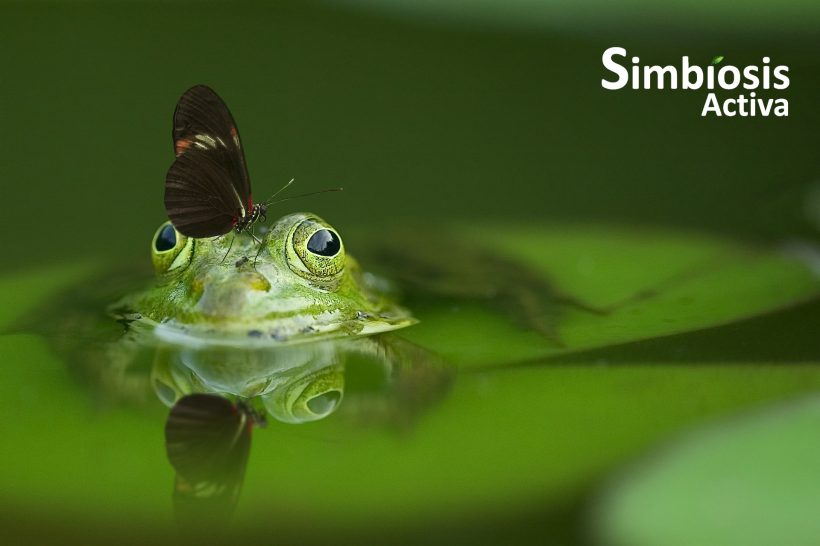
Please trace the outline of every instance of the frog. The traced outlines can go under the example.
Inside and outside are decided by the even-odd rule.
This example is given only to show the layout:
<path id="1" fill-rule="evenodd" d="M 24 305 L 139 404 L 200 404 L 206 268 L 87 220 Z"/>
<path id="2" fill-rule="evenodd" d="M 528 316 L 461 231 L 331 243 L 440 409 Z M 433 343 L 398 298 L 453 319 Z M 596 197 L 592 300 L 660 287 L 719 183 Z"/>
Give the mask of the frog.
<path id="1" fill-rule="evenodd" d="M 198 345 L 216 344 L 240 346 L 273 344 L 280 345 L 370 335 L 411 326 L 417 321 L 408 311 L 395 303 L 384 288 L 385 282 L 363 271 L 354 257 L 347 253 L 337 230 L 314 213 L 292 213 L 274 222 L 258 241 L 243 234 L 204 239 L 186 237 L 168 221 L 159 226 L 151 241 L 151 257 L 158 281 L 148 289 L 125 297 L 113 307 L 112 314 L 120 320 L 144 322 L 154 327 L 160 339 Z"/>

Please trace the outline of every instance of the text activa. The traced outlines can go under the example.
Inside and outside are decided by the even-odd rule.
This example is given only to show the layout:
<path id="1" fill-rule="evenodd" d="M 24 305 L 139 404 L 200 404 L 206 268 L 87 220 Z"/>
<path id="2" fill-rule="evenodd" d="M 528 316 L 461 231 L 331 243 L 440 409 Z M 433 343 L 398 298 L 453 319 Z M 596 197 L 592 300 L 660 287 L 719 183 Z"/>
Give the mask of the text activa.
<path id="1" fill-rule="evenodd" d="M 736 115 L 742 117 L 761 115 L 766 116 L 773 112 L 775 116 L 782 117 L 788 116 L 788 101 L 783 98 L 771 99 L 754 98 L 756 93 L 752 92 L 748 100 L 743 94 L 736 98 L 728 98 L 720 102 L 715 93 L 709 93 L 700 116 L 704 117 L 711 113 L 719 117 L 724 116 L 732 117 Z"/>
<path id="2" fill-rule="evenodd" d="M 700 90 L 705 89 L 709 91 L 701 113 L 703 117 L 710 115 L 732 117 L 766 116 L 773 115 L 781 117 L 788 116 L 788 102 L 786 98 L 759 98 L 753 90 L 785 90 L 790 86 L 789 67 L 784 65 L 770 66 L 770 57 L 762 57 L 762 66 L 751 65 L 740 68 L 729 64 L 717 67 L 724 60 L 723 56 L 716 57 L 712 64 L 705 67 L 690 64 L 689 57 L 683 56 L 679 67 L 674 65 L 641 65 L 639 56 L 631 57 L 632 67 L 624 66 L 627 56 L 626 48 L 610 47 L 603 52 L 602 59 L 603 66 L 611 75 L 601 79 L 602 88 L 609 90 L 619 90 L 630 86 L 633 90 L 666 89 Z M 749 98 L 742 94 L 736 97 L 721 99 L 713 91 L 717 89 L 732 90 L 740 88 L 751 91 Z"/>

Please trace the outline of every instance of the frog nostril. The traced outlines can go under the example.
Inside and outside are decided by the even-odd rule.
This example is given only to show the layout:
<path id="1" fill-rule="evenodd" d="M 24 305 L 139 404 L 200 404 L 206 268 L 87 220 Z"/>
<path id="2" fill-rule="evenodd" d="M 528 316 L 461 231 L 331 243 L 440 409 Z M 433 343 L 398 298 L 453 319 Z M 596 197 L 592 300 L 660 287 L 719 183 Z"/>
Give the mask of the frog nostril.
<path id="1" fill-rule="evenodd" d="M 248 273 L 245 278 L 248 287 L 254 290 L 261 291 L 269 291 L 271 287 L 270 283 L 267 278 L 262 275 L 258 273 Z"/>

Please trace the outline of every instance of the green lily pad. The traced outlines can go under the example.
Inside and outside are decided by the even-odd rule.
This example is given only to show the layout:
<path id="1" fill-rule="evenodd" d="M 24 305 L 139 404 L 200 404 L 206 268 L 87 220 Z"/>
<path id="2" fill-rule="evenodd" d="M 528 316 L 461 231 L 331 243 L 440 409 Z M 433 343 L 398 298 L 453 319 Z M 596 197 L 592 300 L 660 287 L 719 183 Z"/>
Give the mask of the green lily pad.
<path id="1" fill-rule="evenodd" d="M 745 417 L 699 429 L 668 446 L 624 475 L 603 498 L 600 505 L 597 524 L 602 544 L 670 546 L 700 544 L 713 544 L 747 546 L 786 544 L 791 546 L 814 545 L 820 536 L 818 465 L 820 457 L 820 398 L 814 396 L 788 404 L 781 404 Z"/>
<path id="2" fill-rule="evenodd" d="M 750 247 L 709 236 L 596 226 L 508 227 L 497 226 L 474 226 L 461 232 L 463 244 L 479 241 L 491 251 L 538 271 L 562 293 L 607 312 L 603 315 L 568 306 L 554 324 L 560 344 L 533 331 L 522 329 L 506 317 L 475 302 L 456 306 L 430 305 L 413 310 L 422 322 L 402 334 L 418 343 L 438 351 L 462 367 L 497 365 L 541 359 L 551 356 L 710 327 L 761 314 L 816 297 L 820 291 L 820 281 L 804 263 L 775 250 Z"/>

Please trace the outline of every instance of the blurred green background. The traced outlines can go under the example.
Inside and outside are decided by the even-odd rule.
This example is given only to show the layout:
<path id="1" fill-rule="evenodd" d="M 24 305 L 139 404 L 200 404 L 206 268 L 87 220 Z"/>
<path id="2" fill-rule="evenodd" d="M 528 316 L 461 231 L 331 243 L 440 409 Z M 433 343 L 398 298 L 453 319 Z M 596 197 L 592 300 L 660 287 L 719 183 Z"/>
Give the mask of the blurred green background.
<path id="1" fill-rule="evenodd" d="M 267 196 L 293 176 L 302 191 L 341 184 L 347 191 L 299 202 L 340 227 L 427 218 L 607 220 L 670 225 L 772 239 L 809 230 L 803 211 L 806 188 L 818 179 L 817 131 L 820 114 L 814 103 L 820 84 L 820 6 L 810 2 L 690 2 L 548 3 L 521 0 L 513 3 L 475 2 L 224 3 L 78 2 L 4 4 L 0 21 L 0 54 L 4 76 L 0 92 L 5 144 L 0 150 L 0 173 L 4 183 L 5 267 L 98 252 L 128 252 L 142 246 L 164 216 L 162 201 L 164 174 L 173 159 L 170 132 L 172 110 L 181 92 L 196 82 L 212 85 L 228 102 L 240 127 L 256 196 Z M 620 45 L 649 64 L 679 63 L 682 54 L 706 64 L 717 53 L 738 66 L 758 63 L 763 55 L 790 67 L 789 118 L 701 118 L 704 91 L 605 91 L 600 87 L 602 51 Z"/>
<path id="2" fill-rule="evenodd" d="M 264 198 L 294 176 L 298 192 L 343 185 L 346 191 L 288 203 L 270 214 L 306 208 L 324 217 L 343 232 L 448 220 L 492 226 L 526 222 L 611 223 L 715 234 L 767 244 L 816 237 L 820 208 L 817 99 L 820 88 L 820 3 L 807 1 L 543 2 L 351 0 L 343 2 L 19 2 L 0 6 L 0 99 L 4 145 L 0 147 L 4 272 L 24 272 L 2 286 L 6 299 L 3 320 L 66 279 L 57 264 L 88 258 L 146 260 L 150 236 L 165 217 L 162 201 L 164 174 L 172 161 L 171 116 L 179 94 L 195 83 L 209 84 L 223 96 L 238 122 L 257 198 Z M 710 331 L 585 352 L 534 366 L 460 377 L 448 406 L 422 427 L 415 441 L 318 425 L 307 433 L 280 425 L 254 439 L 258 454 L 281 452 L 289 467 L 253 458 L 240 522 L 266 540 L 270 524 L 283 542 L 322 542 L 324 529 L 309 515 L 335 513 L 330 532 L 347 529 L 360 540 L 371 507 L 390 514 L 393 507 L 379 496 L 395 484 L 395 501 L 424 514 L 449 501 L 452 508 L 422 526 L 408 516 L 404 539 L 447 542 L 447 531 L 466 541 L 581 542 L 587 538 L 586 504 L 607 471 L 674 431 L 731 410 L 817 390 L 817 303 Z M 0 339 L 7 360 L 2 395 L 8 407 L 2 432 L 8 446 L 0 522 L 30 538 L 81 533 L 83 543 L 123 540 L 121 522 L 155 523 L 146 533 L 155 542 L 169 520 L 172 471 L 163 458 L 160 425 L 166 411 L 157 403 L 143 414 L 120 410 L 100 413 L 40 337 L 22 335 Z M 683 54 L 702 64 L 721 54 L 728 65 L 758 64 L 763 56 L 790 67 L 790 89 L 768 95 L 789 98 L 789 118 L 701 118 L 705 91 L 604 91 L 601 53 L 616 44 L 650 64 L 677 64 Z M 281 490 L 301 493 L 292 516 L 285 497 L 274 514 Z M 373 521 L 374 537 L 392 537 L 391 522 Z M 469 513 L 471 505 L 493 506 L 483 495 L 496 498 L 493 513 Z M 348 489 L 359 485 L 365 493 L 348 505 Z M 89 534 L 88 513 L 99 515 Z"/>

